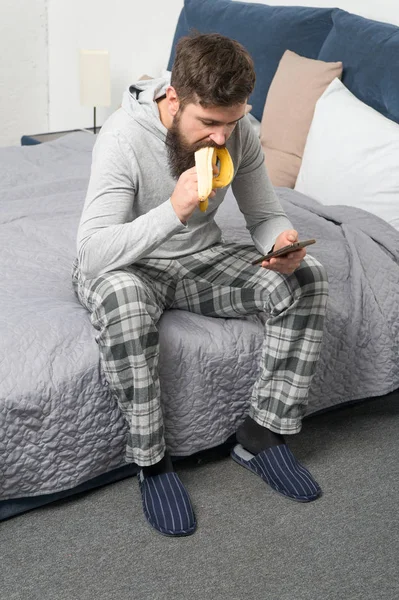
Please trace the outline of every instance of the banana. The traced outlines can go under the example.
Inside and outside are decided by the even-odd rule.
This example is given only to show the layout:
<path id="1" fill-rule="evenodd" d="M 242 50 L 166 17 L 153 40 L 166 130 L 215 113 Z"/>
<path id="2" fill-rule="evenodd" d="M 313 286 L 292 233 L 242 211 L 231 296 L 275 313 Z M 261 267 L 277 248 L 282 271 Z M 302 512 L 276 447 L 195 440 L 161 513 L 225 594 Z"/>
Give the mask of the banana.
<path id="1" fill-rule="evenodd" d="M 232 181 L 234 173 L 234 166 L 230 154 L 226 148 L 221 148 L 205 147 L 195 152 L 195 165 L 197 169 L 198 183 L 198 191 L 200 203 L 200 210 L 204 212 L 208 209 L 208 198 L 213 188 L 221 188 L 227 186 Z M 215 178 L 213 175 L 213 166 L 216 165 L 218 158 L 220 163 L 219 173 Z"/>

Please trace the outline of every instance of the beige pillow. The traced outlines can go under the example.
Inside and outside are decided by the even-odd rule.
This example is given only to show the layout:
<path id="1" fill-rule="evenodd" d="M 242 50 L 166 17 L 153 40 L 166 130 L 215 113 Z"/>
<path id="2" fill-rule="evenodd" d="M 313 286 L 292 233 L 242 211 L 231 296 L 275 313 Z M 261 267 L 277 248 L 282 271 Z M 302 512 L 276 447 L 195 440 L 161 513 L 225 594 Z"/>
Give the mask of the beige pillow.
<path id="1" fill-rule="evenodd" d="M 268 173 L 273 185 L 293 188 L 297 178 L 307 137 L 313 117 L 316 102 L 334 78 L 342 76 L 342 62 L 327 62 L 305 58 L 287 49 L 281 59 L 278 68 L 270 86 L 266 100 L 261 123 L 260 137 Z"/>

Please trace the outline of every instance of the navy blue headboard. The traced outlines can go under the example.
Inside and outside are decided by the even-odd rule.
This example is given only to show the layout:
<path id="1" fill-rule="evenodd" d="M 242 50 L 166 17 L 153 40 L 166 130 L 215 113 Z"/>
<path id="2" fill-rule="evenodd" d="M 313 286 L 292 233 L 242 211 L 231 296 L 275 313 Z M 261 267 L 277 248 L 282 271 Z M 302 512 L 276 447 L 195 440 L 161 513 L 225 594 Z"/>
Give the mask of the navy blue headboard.
<path id="1" fill-rule="evenodd" d="M 172 68 L 177 40 L 188 33 L 192 28 L 202 33 L 218 32 L 242 43 L 250 53 L 254 61 L 257 78 L 256 87 L 249 101 L 253 105 L 252 113 L 257 119 L 261 120 L 267 92 L 280 60 L 285 50 L 289 49 L 301 55 L 311 58 L 317 58 L 319 51 L 332 27 L 332 9 L 296 7 L 281 7 L 227 0 L 185 0 L 184 7 L 180 15 L 176 29 L 168 66 L 168 70 Z"/>
<path id="2" fill-rule="evenodd" d="M 333 26 L 321 49 L 318 58 L 325 61 L 343 61 L 343 68 L 342 83 L 359 99 L 399 124 L 399 27 L 392 25 L 368 19 L 337 9 L 333 13 Z"/>
<path id="3" fill-rule="evenodd" d="M 188 33 L 191 28 L 204 33 L 218 32 L 241 42 L 251 54 L 254 60 L 257 79 L 255 90 L 249 101 L 253 106 L 252 113 L 257 119 L 261 119 L 268 89 L 284 51 L 289 49 L 303 56 L 331 62 L 343 61 L 343 83 L 355 96 L 387 117 L 399 123 L 399 27 L 361 17 L 339 9 L 330 9 L 265 5 L 227 0 L 185 0 L 176 28 L 168 68 L 172 68 L 177 40 Z"/>

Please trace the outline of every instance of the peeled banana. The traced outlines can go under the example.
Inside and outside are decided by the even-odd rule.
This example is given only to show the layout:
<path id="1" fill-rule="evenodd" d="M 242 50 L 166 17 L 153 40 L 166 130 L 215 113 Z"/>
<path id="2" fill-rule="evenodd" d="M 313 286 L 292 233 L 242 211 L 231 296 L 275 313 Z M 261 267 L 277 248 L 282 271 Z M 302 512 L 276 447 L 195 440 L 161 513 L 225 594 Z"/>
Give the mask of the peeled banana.
<path id="1" fill-rule="evenodd" d="M 221 188 L 227 186 L 232 181 L 234 173 L 234 166 L 230 154 L 226 148 L 205 147 L 195 152 L 195 165 L 197 170 L 198 182 L 198 191 L 200 203 L 199 207 L 201 211 L 205 212 L 208 207 L 208 198 L 213 188 Z M 219 159 L 220 164 L 219 167 L 219 173 L 215 178 L 213 172 L 213 167 Z"/>

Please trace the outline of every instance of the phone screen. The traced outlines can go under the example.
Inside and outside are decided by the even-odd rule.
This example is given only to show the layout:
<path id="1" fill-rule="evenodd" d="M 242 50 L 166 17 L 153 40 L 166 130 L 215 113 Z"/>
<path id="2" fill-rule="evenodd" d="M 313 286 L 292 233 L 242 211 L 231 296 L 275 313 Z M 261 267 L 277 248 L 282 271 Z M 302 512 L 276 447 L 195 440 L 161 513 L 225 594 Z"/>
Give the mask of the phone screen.
<path id="1" fill-rule="evenodd" d="M 283 256 L 312 244 L 316 243 L 316 239 L 310 239 L 301 242 L 297 242 L 288 245 L 275 251 L 269 253 L 259 258 L 252 262 L 252 266 L 253 265 L 259 264 L 265 260 L 269 260 L 271 258 L 279 256 Z"/>

